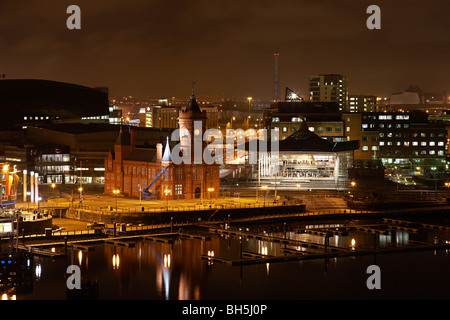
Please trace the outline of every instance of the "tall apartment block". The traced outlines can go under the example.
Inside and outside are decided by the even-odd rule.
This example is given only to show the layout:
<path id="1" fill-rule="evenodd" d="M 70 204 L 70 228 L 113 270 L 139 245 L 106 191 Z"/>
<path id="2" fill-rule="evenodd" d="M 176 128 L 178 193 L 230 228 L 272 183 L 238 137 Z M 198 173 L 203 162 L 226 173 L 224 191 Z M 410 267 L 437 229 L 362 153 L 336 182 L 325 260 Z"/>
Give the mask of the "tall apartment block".
<path id="1" fill-rule="evenodd" d="M 348 101 L 348 85 L 347 87 L 348 79 L 346 76 L 338 74 L 322 74 L 318 75 L 309 77 L 309 82 L 310 102 L 338 102 L 340 111 L 343 111 L 347 109 Z"/>

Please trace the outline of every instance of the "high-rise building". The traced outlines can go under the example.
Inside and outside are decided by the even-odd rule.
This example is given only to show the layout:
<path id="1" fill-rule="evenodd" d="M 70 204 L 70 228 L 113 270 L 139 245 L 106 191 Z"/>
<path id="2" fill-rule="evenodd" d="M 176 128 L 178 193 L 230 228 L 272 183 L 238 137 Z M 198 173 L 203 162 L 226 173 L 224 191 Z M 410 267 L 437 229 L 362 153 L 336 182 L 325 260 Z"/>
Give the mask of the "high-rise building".
<path id="1" fill-rule="evenodd" d="M 339 102 L 339 108 L 342 112 L 347 107 L 348 99 L 348 79 L 346 76 L 338 74 L 322 74 L 318 75 L 309 77 L 309 82 L 310 102 Z"/>

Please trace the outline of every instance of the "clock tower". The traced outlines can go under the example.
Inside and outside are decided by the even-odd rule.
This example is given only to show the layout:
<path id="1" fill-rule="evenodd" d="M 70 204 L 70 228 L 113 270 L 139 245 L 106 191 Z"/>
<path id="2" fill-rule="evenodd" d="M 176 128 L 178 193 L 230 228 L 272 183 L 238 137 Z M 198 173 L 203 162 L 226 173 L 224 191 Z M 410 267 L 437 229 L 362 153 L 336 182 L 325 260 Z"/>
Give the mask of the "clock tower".
<path id="1" fill-rule="evenodd" d="M 206 146 L 206 142 L 202 140 L 205 131 L 207 118 L 206 111 L 201 111 L 194 95 L 194 90 L 192 90 L 192 94 L 189 102 L 185 110 L 180 110 L 179 115 L 179 128 L 181 152 L 182 152 L 185 163 L 196 164 L 200 164 L 204 163 L 203 158 L 203 151 Z"/>
<path id="2" fill-rule="evenodd" d="M 215 163 L 213 164 L 207 164 L 203 158 L 203 152 L 207 145 L 203 138 L 206 128 L 207 117 L 206 112 L 201 110 L 197 102 L 194 94 L 194 89 L 187 107 L 179 112 L 179 118 L 180 150 L 182 154 L 183 163 L 179 166 L 183 168 L 183 176 L 185 193 L 187 199 L 191 198 L 206 199 L 211 199 L 218 196 L 219 192 L 219 165 Z"/>

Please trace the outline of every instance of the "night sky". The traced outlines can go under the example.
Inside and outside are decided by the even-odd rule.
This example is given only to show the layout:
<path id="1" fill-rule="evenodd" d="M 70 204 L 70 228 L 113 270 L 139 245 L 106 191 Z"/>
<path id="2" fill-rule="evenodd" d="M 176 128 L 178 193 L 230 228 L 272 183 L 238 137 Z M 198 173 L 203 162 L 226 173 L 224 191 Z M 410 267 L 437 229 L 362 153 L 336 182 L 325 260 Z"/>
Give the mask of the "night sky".
<path id="1" fill-rule="evenodd" d="M 349 76 L 349 93 L 354 94 L 373 94 L 383 96 L 404 90 L 411 84 L 417 84 L 426 92 L 450 90 L 449 68 L 450 46 L 450 1 L 446 0 L 382 0 L 296 0 L 278 1 L 252 0 L 202 1 L 144 0 L 140 1 L 94 0 L 38 0 L 32 1 L 0 0 L 0 73 L 5 73 L 8 78 L 30 78 L 63 81 L 89 86 L 108 86 L 111 95 L 156 96 L 173 96 L 184 98 L 190 95 L 192 81 L 196 81 L 196 96 L 252 96 L 257 99 L 271 99 L 273 90 L 274 66 L 273 52 L 279 52 L 279 79 L 281 90 L 286 86 L 307 97 L 308 76 L 321 73 L 340 73 Z M 381 30 L 366 29 L 367 7 L 376 3 L 381 9 Z M 81 9 L 81 30 L 68 30 L 66 7 L 76 3 Z"/>

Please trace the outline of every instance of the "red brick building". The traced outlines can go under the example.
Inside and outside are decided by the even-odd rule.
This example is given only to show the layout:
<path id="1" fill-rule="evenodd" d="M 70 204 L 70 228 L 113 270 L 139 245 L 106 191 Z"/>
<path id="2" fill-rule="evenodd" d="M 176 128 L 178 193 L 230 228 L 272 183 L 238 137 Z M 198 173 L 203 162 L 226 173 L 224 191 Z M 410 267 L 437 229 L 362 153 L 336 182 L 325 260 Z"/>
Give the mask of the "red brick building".
<path id="1" fill-rule="evenodd" d="M 121 130 L 117 142 L 105 161 L 105 193 L 114 194 L 113 190 L 118 190 L 122 195 L 137 197 L 141 194 L 145 197 L 154 197 L 158 199 L 188 199 L 201 198 L 206 199 L 218 197 L 220 184 L 219 177 L 219 164 L 207 165 L 202 158 L 201 163 L 194 163 L 193 151 L 190 156 L 190 163 L 175 164 L 172 160 L 172 152 L 168 137 L 164 147 L 160 142 L 155 148 L 147 148 L 135 147 L 132 127 L 124 126 Z M 179 112 L 180 149 L 182 153 L 191 151 L 189 144 L 193 147 L 195 139 L 202 138 L 206 127 L 206 112 L 200 109 L 193 94 L 187 107 Z M 206 143 L 201 139 L 202 151 L 206 147 Z M 200 122 L 202 124 L 201 131 L 197 129 Z M 198 121 L 196 126 L 194 129 L 194 121 Z"/>

